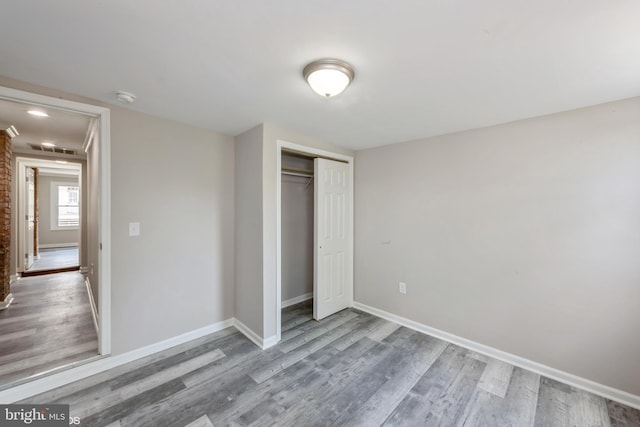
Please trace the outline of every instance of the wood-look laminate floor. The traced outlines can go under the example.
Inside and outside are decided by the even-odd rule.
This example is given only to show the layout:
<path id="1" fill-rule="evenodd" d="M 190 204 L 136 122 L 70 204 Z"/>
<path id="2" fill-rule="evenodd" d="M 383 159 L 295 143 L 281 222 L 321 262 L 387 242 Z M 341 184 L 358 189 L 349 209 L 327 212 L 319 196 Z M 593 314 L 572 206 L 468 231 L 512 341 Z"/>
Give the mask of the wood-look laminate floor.
<path id="1" fill-rule="evenodd" d="M 28 270 L 29 272 L 47 270 L 52 270 L 71 267 L 79 267 L 79 251 L 78 247 L 70 247 L 68 248 L 52 248 L 42 249 L 39 251 L 39 255 Z"/>
<path id="2" fill-rule="evenodd" d="M 263 352 L 233 328 L 165 351 L 29 399 L 23 403 L 69 403 L 72 416 L 80 417 L 83 426 L 165 426 L 190 427 L 238 425 L 265 426 L 428 426 L 640 426 L 639 411 L 509 365 L 361 312 L 349 309 L 318 322 L 311 320 L 311 307 L 307 302 L 284 310 L 282 343 Z"/>
<path id="3" fill-rule="evenodd" d="M 71 272 L 24 278 L 19 279 L 10 286 L 14 299 L 8 309 L 0 311 L 0 387 L 19 380 L 53 369 L 93 357 L 98 354 L 97 337 L 84 278 L 79 272 Z"/>

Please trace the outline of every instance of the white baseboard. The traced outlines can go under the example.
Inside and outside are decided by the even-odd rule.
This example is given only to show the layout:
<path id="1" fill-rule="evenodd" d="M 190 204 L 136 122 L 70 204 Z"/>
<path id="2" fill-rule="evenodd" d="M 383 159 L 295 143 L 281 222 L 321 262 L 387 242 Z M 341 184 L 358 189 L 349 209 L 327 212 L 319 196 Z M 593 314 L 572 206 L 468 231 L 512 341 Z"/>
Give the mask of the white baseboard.
<path id="1" fill-rule="evenodd" d="M 12 293 L 9 293 L 4 300 L 5 301 L 0 302 L 0 310 L 3 310 L 8 308 L 13 301 L 14 299 Z"/>
<path id="2" fill-rule="evenodd" d="M 282 300 L 281 307 L 284 308 L 309 300 L 313 298 L 313 293 L 307 293 L 293 298 L 283 301 Z"/>
<path id="3" fill-rule="evenodd" d="M 236 318 L 233 318 L 234 326 L 244 335 L 251 341 L 260 348 L 264 350 L 275 345 L 278 341 L 277 336 L 273 336 L 265 339 L 262 338 L 256 333 L 242 322 Z"/>
<path id="4" fill-rule="evenodd" d="M 277 336 L 275 335 L 273 336 L 272 336 L 263 340 L 263 344 L 262 349 L 265 350 L 276 345 L 279 341 Z"/>
<path id="5" fill-rule="evenodd" d="M 17 281 L 21 276 L 20 275 L 16 273 L 17 274 L 12 274 L 10 277 L 10 285 Z"/>
<path id="6" fill-rule="evenodd" d="M 88 295 L 90 302 L 91 309 L 94 325 L 97 335 L 100 336 L 99 325 L 99 320 L 97 309 L 91 287 L 89 278 L 85 275 L 85 283 Z"/>
<path id="7" fill-rule="evenodd" d="M 360 310 L 396 323 L 417 331 L 443 340 L 468 349 L 522 368 L 592 393 L 624 404 L 635 408 L 640 409 L 640 396 L 636 395 L 598 383 L 524 358 L 513 354 L 502 351 L 497 349 L 420 323 L 371 306 L 355 302 L 353 307 Z"/>
<path id="8" fill-rule="evenodd" d="M 6 404 L 15 402 L 90 376 L 125 364 L 133 361 L 219 331 L 234 325 L 234 319 L 227 319 L 153 344 L 115 356 L 104 356 L 95 361 L 19 385 L 0 391 L 0 404 Z"/>
<path id="9" fill-rule="evenodd" d="M 55 244 L 39 244 L 37 248 L 41 249 L 62 248 L 77 247 L 80 245 L 77 243 L 57 243 Z"/>

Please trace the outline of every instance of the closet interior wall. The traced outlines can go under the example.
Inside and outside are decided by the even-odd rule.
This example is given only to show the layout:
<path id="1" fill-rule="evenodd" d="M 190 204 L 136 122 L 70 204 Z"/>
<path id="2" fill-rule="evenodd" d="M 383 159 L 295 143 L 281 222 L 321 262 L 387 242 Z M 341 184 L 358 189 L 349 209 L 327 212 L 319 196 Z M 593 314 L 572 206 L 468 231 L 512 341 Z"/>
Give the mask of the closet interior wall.
<path id="1" fill-rule="evenodd" d="M 314 164 L 313 159 L 283 152 L 282 156 L 281 193 L 281 249 L 282 263 L 281 294 L 284 308 L 289 301 L 296 300 L 311 299 L 313 291 L 313 249 L 314 227 L 314 189 L 313 174 Z"/>

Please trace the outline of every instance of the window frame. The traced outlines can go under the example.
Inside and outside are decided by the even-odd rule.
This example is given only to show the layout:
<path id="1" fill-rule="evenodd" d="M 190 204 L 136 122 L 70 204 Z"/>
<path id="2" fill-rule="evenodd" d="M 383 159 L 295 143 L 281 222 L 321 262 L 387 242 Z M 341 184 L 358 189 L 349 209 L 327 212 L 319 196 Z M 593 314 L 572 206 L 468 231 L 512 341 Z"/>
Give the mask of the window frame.
<path id="1" fill-rule="evenodd" d="M 51 187 L 50 189 L 51 193 L 50 198 L 51 202 L 50 219 L 50 231 L 68 231 L 79 230 L 81 217 L 80 185 L 79 181 L 75 182 L 51 181 Z M 72 226 L 59 226 L 59 187 L 63 187 L 78 187 L 78 225 Z"/>

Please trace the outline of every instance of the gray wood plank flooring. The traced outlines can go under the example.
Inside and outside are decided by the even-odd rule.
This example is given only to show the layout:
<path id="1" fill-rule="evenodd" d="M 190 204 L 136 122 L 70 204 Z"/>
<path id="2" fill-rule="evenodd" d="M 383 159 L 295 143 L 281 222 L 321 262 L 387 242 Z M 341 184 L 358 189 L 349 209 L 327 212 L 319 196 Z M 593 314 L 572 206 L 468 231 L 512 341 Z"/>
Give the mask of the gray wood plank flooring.
<path id="1" fill-rule="evenodd" d="M 28 271 L 37 271 L 79 266 L 79 251 L 78 247 L 69 247 L 67 248 L 54 248 L 40 249 L 39 254 L 39 258 L 35 259 Z"/>
<path id="2" fill-rule="evenodd" d="M 98 343 L 88 296 L 83 276 L 77 272 L 72 272 L 22 278 L 13 284 L 11 290 L 14 300 L 9 308 L 0 312 L 0 387 L 5 386 L 52 369 L 91 358 L 98 354 Z"/>
<path id="3" fill-rule="evenodd" d="M 80 416 L 83 426 L 135 427 L 142 426 L 208 427 L 213 426 L 379 426 L 640 426 L 640 411 L 586 392 L 352 309 L 345 310 L 319 322 L 311 320 L 311 304 L 307 302 L 287 308 L 283 313 L 283 340 L 279 345 L 262 352 L 236 330 L 231 328 L 31 398 L 24 403 L 69 403 L 72 416 Z"/>

